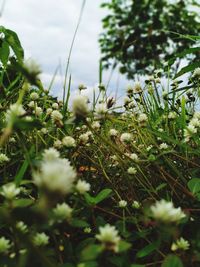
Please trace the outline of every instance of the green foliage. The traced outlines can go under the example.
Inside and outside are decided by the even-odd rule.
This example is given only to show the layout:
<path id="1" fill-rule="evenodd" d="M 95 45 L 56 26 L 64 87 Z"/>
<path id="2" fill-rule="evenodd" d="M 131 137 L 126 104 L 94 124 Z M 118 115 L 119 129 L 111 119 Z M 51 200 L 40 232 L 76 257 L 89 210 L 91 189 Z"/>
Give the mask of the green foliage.
<path id="1" fill-rule="evenodd" d="M 174 1 L 158 0 L 149 1 L 145 0 L 132 0 L 119 1 L 113 0 L 107 1 L 101 5 L 109 11 L 103 20 L 103 24 L 104 32 L 101 34 L 100 41 L 103 62 L 105 67 L 108 67 L 113 61 L 115 65 L 119 63 L 121 73 L 125 73 L 128 78 L 133 78 L 137 74 L 143 74 L 152 73 L 152 70 L 162 67 L 174 54 L 179 54 L 190 46 L 193 51 L 193 57 L 187 57 L 191 63 L 195 58 L 199 58 L 199 49 L 191 47 L 194 43 L 194 38 L 189 37 L 189 35 L 199 35 L 199 24 L 197 21 L 199 17 L 198 8 L 195 7 L 199 1 L 181 0 Z M 178 60 L 174 70 L 180 65 Z M 176 36 L 175 32 L 181 34 Z M 193 6 L 192 12 L 190 6 Z"/>

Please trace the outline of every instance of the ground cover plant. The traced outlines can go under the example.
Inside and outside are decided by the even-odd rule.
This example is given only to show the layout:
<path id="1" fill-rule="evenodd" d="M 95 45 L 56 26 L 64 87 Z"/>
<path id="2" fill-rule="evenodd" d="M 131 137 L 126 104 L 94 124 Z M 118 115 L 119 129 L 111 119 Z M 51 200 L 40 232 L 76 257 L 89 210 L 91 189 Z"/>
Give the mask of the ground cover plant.
<path id="1" fill-rule="evenodd" d="M 70 85 L 63 102 L 51 95 L 50 88 L 44 88 L 38 77 L 40 70 L 33 62 L 24 62 L 24 52 L 17 35 L 12 31 L 1 27 L 0 54 L 1 65 L 0 72 L 0 124 L 1 130 L 0 143 L 1 147 L 0 156 L 0 266 L 74 267 L 93 267 L 102 266 L 133 267 L 156 266 L 169 267 L 200 266 L 200 241 L 199 218 L 200 204 L 199 151 L 200 115 L 199 106 L 200 84 L 200 69 L 189 66 L 178 74 L 176 79 L 169 79 L 163 85 L 160 78 L 166 70 L 154 71 L 144 83 L 136 82 L 127 88 L 124 104 L 120 108 L 114 98 L 108 97 L 106 87 L 102 84 L 100 70 L 100 83 L 90 103 L 84 95 L 85 85 L 79 85 L 79 93 L 73 100 L 70 107 Z M 178 76 L 192 68 L 186 83 Z"/>

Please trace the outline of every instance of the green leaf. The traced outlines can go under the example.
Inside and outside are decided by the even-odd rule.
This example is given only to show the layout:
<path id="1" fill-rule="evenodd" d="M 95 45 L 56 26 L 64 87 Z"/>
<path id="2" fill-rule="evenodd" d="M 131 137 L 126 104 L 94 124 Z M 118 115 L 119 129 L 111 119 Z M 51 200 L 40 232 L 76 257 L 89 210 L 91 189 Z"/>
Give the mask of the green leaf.
<path id="1" fill-rule="evenodd" d="M 122 239 L 119 243 L 119 252 L 122 252 L 126 251 L 131 248 L 131 244 L 123 240 Z"/>
<path id="2" fill-rule="evenodd" d="M 76 228 L 83 228 L 91 226 L 86 222 L 86 221 L 75 218 L 74 217 L 71 221 L 70 225 L 71 223 L 71 227 L 72 226 Z"/>
<path id="3" fill-rule="evenodd" d="M 182 261 L 181 260 L 178 256 L 174 255 L 168 255 L 165 259 L 161 266 L 162 267 L 183 267 Z"/>
<path id="4" fill-rule="evenodd" d="M 37 119 L 30 121 L 28 121 L 22 118 L 23 119 L 17 118 L 16 117 L 14 124 L 14 128 L 17 129 L 26 131 L 30 131 L 36 128 L 38 129 L 42 128 L 42 124 L 41 121 L 37 120 Z"/>
<path id="5" fill-rule="evenodd" d="M 158 187 L 157 185 L 156 192 L 157 192 L 161 190 L 167 186 L 167 183 L 164 183 L 160 184 Z"/>
<path id="6" fill-rule="evenodd" d="M 174 79 L 175 79 L 181 76 L 186 73 L 191 72 L 197 68 L 200 67 L 200 62 L 197 62 L 190 64 L 184 67 L 175 75 Z"/>
<path id="7" fill-rule="evenodd" d="M 152 243 L 148 245 L 139 251 L 137 252 L 136 257 L 138 258 L 142 258 L 147 256 L 157 249 L 158 248 L 158 244 L 156 243 Z"/>
<path id="8" fill-rule="evenodd" d="M 0 59 L 2 63 L 4 66 L 4 68 L 7 64 L 9 56 L 9 52 L 10 52 L 9 46 L 7 42 L 3 41 L 3 42 L 0 48 Z"/>
<path id="9" fill-rule="evenodd" d="M 110 195 L 112 191 L 111 189 L 104 189 L 99 193 L 98 193 L 96 197 L 93 197 L 91 196 L 87 193 L 85 194 L 85 198 L 88 204 L 91 205 L 95 205 L 101 202 L 110 196 Z"/>
<path id="10" fill-rule="evenodd" d="M 18 61 L 22 62 L 24 58 L 24 51 L 22 47 L 19 39 L 17 35 L 14 31 L 7 29 L 5 31 L 5 39 L 12 49 L 16 57 L 17 57 Z"/>
<path id="11" fill-rule="evenodd" d="M 24 208 L 29 206 L 33 204 L 34 202 L 34 200 L 30 199 L 20 198 L 22 199 L 18 199 L 14 201 L 14 206 L 17 207 Z"/>
<path id="12" fill-rule="evenodd" d="M 21 167 L 15 177 L 15 181 L 16 185 L 20 185 L 21 182 L 27 169 L 29 165 L 29 164 L 28 160 L 24 160 L 24 161 Z"/>
<path id="13" fill-rule="evenodd" d="M 187 185 L 188 185 L 188 187 L 193 194 L 196 194 L 200 192 L 200 178 L 194 178 L 190 180 Z"/>
<path id="14" fill-rule="evenodd" d="M 95 260 L 100 254 L 103 250 L 102 246 L 101 245 L 97 245 L 93 244 L 94 245 L 90 245 L 84 249 L 81 253 L 81 259 L 82 261 L 86 261 Z"/>

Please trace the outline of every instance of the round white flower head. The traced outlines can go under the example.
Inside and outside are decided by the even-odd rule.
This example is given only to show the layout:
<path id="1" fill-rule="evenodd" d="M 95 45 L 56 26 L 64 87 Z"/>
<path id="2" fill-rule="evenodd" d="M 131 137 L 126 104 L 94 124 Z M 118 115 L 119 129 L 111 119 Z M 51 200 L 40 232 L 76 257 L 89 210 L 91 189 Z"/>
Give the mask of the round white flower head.
<path id="1" fill-rule="evenodd" d="M 131 101 L 131 99 L 130 98 L 126 96 L 124 99 L 124 104 L 125 106 L 129 104 Z"/>
<path id="2" fill-rule="evenodd" d="M 79 117 L 86 117 L 89 111 L 88 109 L 87 98 L 87 97 L 80 95 L 79 95 L 75 97 L 72 104 L 72 109 L 74 116 Z"/>
<path id="3" fill-rule="evenodd" d="M 118 135 L 118 131 L 115 129 L 110 129 L 109 131 L 109 135 L 113 137 L 116 137 Z"/>
<path id="4" fill-rule="evenodd" d="M 45 135 L 48 133 L 48 129 L 47 128 L 43 128 L 40 130 L 41 132 L 42 133 Z"/>
<path id="5" fill-rule="evenodd" d="M 9 160 L 9 159 L 5 154 L 1 153 L 0 154 L 0 164 L 5 163 L 3 162 L 8 162 Z"/>
<path id="6" fill-rule="evenodd" d="M 40 116 L 41 115 L 43 111 L 41 107 L 36 107 L 34 111 L 33 109 L 33 113 L 37 116 Z"/>
<path id="7" fill-rule="evenodd" d="M 97 114 L 101 116 L 101 115 L 105 115 L 107 112 L 108 111 L 107 106 L 105 103 L 101 103 L 103 104 L 99 104 L 96 108 L 96 110 L 95 110 Z"/>
<path id="8" fill-rule="evenodd" d="M 133 87 L 133 92 L 136 93 L 141 93 L 142 91 L 141 83 L 139 82 L 135 82 L 134 86 Z"/>
<path id="9" fill-rule="evenodd" d="M 190 122 L 189 125 L 191 125 L 195 127 L 200 127 L 200 120 L 198 118 L 194 117 L 193 117 Z"/>
<path id="10" fill-rule="evenodd" d="M 59 222 L 61 222 L 70 218 L 71 218 L 72 213 L 73 209 L 66 203 L 61 203 L 63 204 L 57 204 L 57 206 L 53 209 L 53 213 L 56 221 Z"/>
<path id="11" fill-rule="evenodd" d="M 26 113 L 26 112 L 21 104 L 18 104 L 17 103 L 10 105 L 10 107 L 8 111 L 7 109 L 6 116 L 6 120 L 7 122 L 12 121 L 15 117 L 22 116 Z"/>
<path id="12" fill-rule="evenodd" d="M 119 207 L 121 208 L 125 208 L 127 205 L 127 201 L 123 200 L 120 200 L 119 203 Z"/>
<path id="13" fill-rule="evenodd" d="M 9 240 L 4 237 L 1 237 L 0 240 L 0 253 L 7 253 L 9 249 L 11 246 L 11 244 Z"/>
<path id="14" fill-rule="evenodd" d="M 148 118 L 146 114 L 144 113 L 140 113 L 142 114 L 139 114 L 138 118 L 138 122 L 141 123 L 147 122 Z"/>
<path id="15" fill-rule="evenodd" d="M 33 239 L 33 243 L 37 246 L 44 246 L 48 244 L 49 242 L 49 237 L 43 232 L 41 233 L 36 233 L 36 234 Z"/>
<path id="16" fill-rule="evenodd" d="M 197 68 L 194 70 L 193 77 L 200 78 L 200 68 Z"/>
<path id="17" fill-rule="evenodd" d="M 130 173 L 132 175 L 137 173 L 137 169 L 134 167 L 129 167 L 127 171 L 129 175 Z"/>
<path id="18" fill-rule="evenodd" d="M 89 191 L 90 191 L 90 186 L 91 188 L 90 184 L 83 180 L 78 180 L 77 184 L 76 185 L 76 189 L 80 194 L 84 194 Z"/>
<path id="19" fill-rule="evenodd" d="M 101 125 L 98 121 L 94 121 L 91 126 L 92 126 L 92 128 L 97 130 L 100 129 Z"/>
<path id="20" fill-rule="evenodd" d="M 20 189 L 16 187 L 17 186 L 13 183 L 11 183 L 4 185 L 2 188 L 1 195 L 5 197 L 6 199 L 10 200 L 14 199 L 18 194 L 19 196 L 20 190 Z"/>
<path id="21" fill-rule="evenodd" d="M 150 208 L 150 209 L 152 213 L 152 217 L 156 220 L 167 223 L 177 222 L 177 223 L 181 220 L 186 217 L 185 213 L 183 212 L 182 211 L 180 207 L 179 208 L 175 208 L 172 202 L 169 202 L 163 199 L 159 201 L 158 201 L 153 205 Z"/>
<path id="22" fill-rule="evenodd" d="M 200 119 L 200 112 L 198 111 L 196 111 L 193 116 L 195 118 Z"/>
<path id="23" fill-rule="evenodd" d="M 28 107 L 33 108 L 35 107 L 35 102 L 34 101 L 30 101 L 28 105 Z"/>
<path id="24" fill-rule="evenodd" d="M 159 147 L 161 150 L 166 150 L 170 147 L 165 143 L 161 143 Z"/>
<path id="25" fill-rule="evenodd" d="M 121 142 L 126 143 L 127 143 L 131 142 L 132 138 L 132 134 L 128 133 L 122 133 L 120 137 Z"/>
<path id="26" fill-rule="evenodd" d="M 177 116 L 176 112 L 172 111 L 170 113 L 169 111 L 168 118 L 169 119 L 175 119 Z"/>
<path id="27" fill-rule="evenodd" d="M 40 172 L 34 173 L 33 176 L 34 179 L 36 184 L 40 187 L 49 192 L 59 193 L 64 195 L 70 192 L 71 191 L 76 177 L 76 173 L 70 163 L 67 159 L 56 159 L 58 160 L 50 161 L 46 161 L 42 162 Z"/>
<path id="28" fill-rule="evenodd" d="M 51 115 L 51 114 L 53 111 L 51 108 L 47 108 L 46 113 L 47 115 Z"/>
<path id="29" fill-rule="evenodd" d="M 172 252 L 173 251 L 180 250 L 188 250 L 190 245 L 189 242 L 182 237 L 180 239 L 176 240 L 177 241 L 173 243 L 171 247 Z"/>
<path id="30" fill-rule="evenodd" d="M 84 229 L 84 233 L 88 233 L 87 234 L 91 233 L 92 229 L 89 227 L 85 228 Z"/>
<path id="31" fill-rule="evenodd" d="M 59 110 L 59 104 L 57 103 L 53 103 L 52 106 L 52 108 L 57 110 L 58 108 Z"/>
<path id="32" fill-rule="evenodd" d="M 136 153 L 132 153 L 131 155 L 130 153 L 130 159 L 134 160 L 132 161 L 138 162 L 139 160 L 138 155 Z"/>
<path id="33" fill-rule="evenodd" d="M 106 224 L 104 227 L 100 227 L 99 230 L 100 233 L 96 235 L 97 240 L 98 240 L 102 243 L 104 248 L 109 250 L 113 250 L 114 252 L 118 252 L 119 248 L 119 243 L 121 239 L 120 238 L 118 234 L 118 232 L 115 227 L 116 226 L 111 226 L 110 224 Z"/>
<path id="34" fill-rule="evenodd" d="M 141 203 L 140 203 L 137 201 L 133 201 L 132 206 L 134 209 L 139 209 L 141 207 Z"/>
<path id="35" fill-rule="evenodd" d="M 59 149 L 60 148 L 62 147 L 62 142 L 59 140 L 55 140 L 54 143 L 53 147 L 54 145 L 54 147 Z"/>
<path id="36" fill-rule="evenodd" d="M 30 95 L 30 99 L 34 101 L 36 101 L 39 97 L 38 93 L 34 92 L 33 91 Z"/>
<path id="37" fill-rule="evenodd" d="M 188 134 L 193 134 L 197 133 L 197 130 L 195 126 L 190 124 L 189 124 L 186 129 L 186 132 L 188 132 Z"/>
<path id="38" fill-rule="evenodd" d="M 57 110 L 55 110 L 51 112 L 51 118 L 54 123 L 63 119 L 63 115 Z"/>
<path id="39" fill-rule="evenodd" d="M 89 141 L 89 137 L 88 133 L 83 133 L 85 134 L 81 134 L 79 137 L 80 142 L 81 140 L 81 143 L 85 144 Z"/>
<path id="40" fill-rule="evenodd" d="M 60 153 L 54 148 L 48 148 L 50 149 L 45 149 L 43 155 L 43 160 L 48 161 L 52 161 L 58 159 L 60 157 Z"/>
<path id="41" fill-rule="evenodd" d="M 16 224 L 16 228 L 23 233 L 27 233 L 28 231 L 28 226 L 22 221 L 18 221 Z"/>
<path id="42" fill-rule="evenodd" d="M 62 144 L 67 147 L 70 148 L 71 147 L 75 147 L 76 145 L 75 139 L 73 137 L 69 136 L 65 136 L 62 140 Z"/>

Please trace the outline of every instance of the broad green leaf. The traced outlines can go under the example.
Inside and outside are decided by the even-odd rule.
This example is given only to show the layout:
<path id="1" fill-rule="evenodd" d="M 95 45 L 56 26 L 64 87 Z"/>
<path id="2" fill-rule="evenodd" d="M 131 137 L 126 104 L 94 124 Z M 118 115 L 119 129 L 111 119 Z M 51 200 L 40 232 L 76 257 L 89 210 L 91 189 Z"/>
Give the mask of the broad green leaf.
<path id="1" fill-rule="evenodd" d="M 18 199 L 14 201 L 14 206 L 17 207 L 24 208 L 29 206 L 33 204 L 34 202 L 34 200 L 30 199 L 20 198 L 22 199 Z"/>
<path id="2" fill-rule="evenodd" d="M 168 255 L 165 259 L 161 266 L 162 267 L 183 267 L 182 261 L 181 260 L 178 256 L 174 255 Z"/>
<path id="3" fill-rule="evenodd" d="M 17 35 L 14 31 L 7 29 L 6 28 L 5 35 L 5 39 L 12 49 L 18 60 L 18 61 L 22 62 L 24 58 L 24 51 L 22 47 L 19 39 Z"/>
<path id="4" fill-rule="evenodd" d="M 0 49 L 0 59 L 2 63 L 4 66 L 4 68 L 7 64 L 9 56 L 9 52 L 10 52 L 8 43 L 5 41 L 3 41 L 1 46 Z"/>
<path id="5" fill-rule="evenodd" d="M 175 75 L 174 79 L 175 79 L 181 76 L 186 73 L 191 72 L 197 68 L 200 67 L 200 61 L 198 62 L 192 63 L 184 67 Z"/>
<path id="6" fill-rule="evenodd" d="M 193 194 L 199 193 L 200 191 L 200 178 L 194 178 L 190 180 L 187 185 L 188 185 L 188 187 Z"/>
<path id="7" fill-rule="evenodd" d="M 100 254 L 103 250 L 102 246 L 100 245 L 92 244 L 94 245 L 90 245 L 84 249 L 81 253 L 81 259 L 82 261 L 86 261 L 95 260 Z"/>
<path id="8" fill-rule="evenodd" d="M 89 193 L 85 194 L 85 198 L 88 204 L 91 205 L 95 205 L 99 203 L 109 197 L 112 191 L 111 189 L 103 189 L 102 191 L 98 193 L 96 197 L 93 197 L 88 194 Z"/>
<path id="9" fill-rule="evenodd" d="M 123 240 L 121 240 L 119 244 L 119 252 L 123 252 L 126 251 L 131 248 L 131 244 Z"/>
<path id="10" fill-rule="evenodd" d="M 137 258 L 141 258 L 145 257 L 149 255 L 158 248 L 158 244 L 156 243 L 152 243 L 148 245 L 142 249 L 138 251 L 138 253 L 136 255 Z"/>
<path id="11" fill-rule="evenodd" d="M 91 226 L 86 222 L 86 221 L 75 218 L 74 217 L 71 221 L 70 225 L 71 223 L 71 227 L 72 226 L 76 228 L 83 228 Z"/>
<path id="12" fill-rule="evenodd" d="M 29 165 L 29 163 L 27 159 L 25 160 L 24 161 L 18 172 L 15 177 L 15 182 L 18 186 L 20 184 L 28 167 Z"/>

